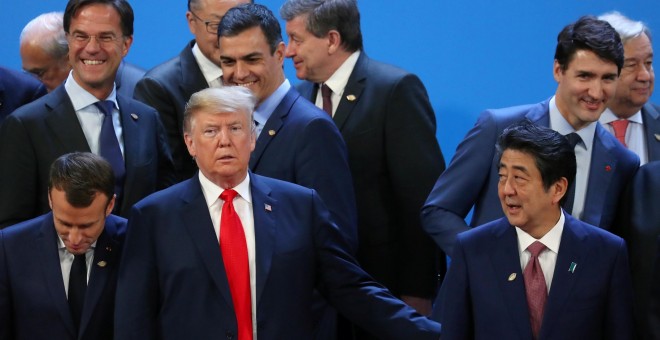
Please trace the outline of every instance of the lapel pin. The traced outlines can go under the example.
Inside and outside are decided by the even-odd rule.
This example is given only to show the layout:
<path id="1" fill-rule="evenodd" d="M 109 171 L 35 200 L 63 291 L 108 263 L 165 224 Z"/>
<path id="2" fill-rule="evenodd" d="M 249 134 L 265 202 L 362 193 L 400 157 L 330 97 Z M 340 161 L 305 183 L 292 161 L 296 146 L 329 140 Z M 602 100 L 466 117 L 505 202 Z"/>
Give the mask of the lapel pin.
<path id="1" fill-rule="evenodd" d="M 346 99 L 351 102 L 355 101 L 356 100 L 356 96 L 352 94 L 350 94 L 346 96 Z"/>
<path id="2" fill-rule="evenodd" d="M 657 141 L 660 141 L 660 134 L 654 134 L 655 137 Z"/>
<path id="3" fill-rule="evenodd" d="M 269 130 L 268 132 L 269 136 L 274 136 L 276 134 L 275 130 Z"/>
<path id="4" fill-rule="evenodd" d="M 112 251 L 112 247 L 108 246 L 104 249 L 106 249 L 106 251 L 111 252 Z"/>
<path id="5" fill-rule="evenodd" d="M 130 115 L 133 120 L 137 121 L 139 117 L 138 116 L 136 113 L 131 113 Z"/>
<path id="6" fill-rule="evenodd" d="M 107 263 L 108 262 L 101 260 L 103 261 L 99 261 L 97 264 L 97 266 L 101 267 L 102 268 L 106 267 Z"/>
<path id="7" fill-rule="evenodd" d="M 272 209 L 271 205 L 267 204 L 265 204 L 265 210 L 271 212 L 272 210 Z"/>
<path id="8" fill-rule="evenodd" d="M 514 281 L 516 279 L 517 275 L 516 273 L 511 273 L 508 278 L 508 281 Z"/>
<path id="9" fill-rule="evenodd" d="M 575 262 L 571 262 L 571 263 L 568 270 L 569 271 L 572 273 L 574 273 L 575 270 L 577 265 Z"/>
<path id="10" fill-rule="evenodd" d="M 605 171 L 608 172 L 610 172 L 612 169 L 610 165 L 606 165 L 605 167 Z"/>

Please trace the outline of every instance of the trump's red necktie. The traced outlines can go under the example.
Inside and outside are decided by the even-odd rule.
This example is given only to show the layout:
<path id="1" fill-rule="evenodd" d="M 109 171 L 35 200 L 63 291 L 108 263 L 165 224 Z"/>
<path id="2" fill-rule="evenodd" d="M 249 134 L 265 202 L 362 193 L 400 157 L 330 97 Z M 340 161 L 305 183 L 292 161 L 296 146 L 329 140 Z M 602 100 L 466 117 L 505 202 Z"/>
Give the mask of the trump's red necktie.
<path id="1" fill-rule="evenodd" d="M 223 203 L 220 227 L 220 247 L 234 307 L 238 328 L 238 340 L 253 340 L 250 280 L 247 244 L 243 228 L 240 219 L 235 210 L 233 204 L 233 200 L 237 194 L 236 190 L 229 189 L 223 191 L 219 197 L 225 202 Z"/>

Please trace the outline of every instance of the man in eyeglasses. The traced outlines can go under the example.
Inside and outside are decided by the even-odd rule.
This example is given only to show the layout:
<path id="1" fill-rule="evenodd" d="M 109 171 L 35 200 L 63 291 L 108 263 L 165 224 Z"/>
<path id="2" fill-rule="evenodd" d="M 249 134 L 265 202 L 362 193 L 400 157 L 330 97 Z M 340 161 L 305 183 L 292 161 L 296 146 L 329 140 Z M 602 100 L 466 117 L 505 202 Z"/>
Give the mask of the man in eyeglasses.
<path id="1" fill-rule="evenodd" d="M 243 3 L 252 3 L 247 0 L 188 0 L 188 9 L 186 16 L 189 28 L 194 37 L 177 56 L 157 66 L 148 72 L 142 80 L 138 82 L 134 94 L 134 98 L 154 107 L 159 113 L 167 134 L 176 170 L 177 182 L 189 178 L 198 171 L 196 164 L 187 151 L 183 136 L 183 115 L 185 103 L 189 100 L 192 94 L 209 87 L 222 87 L 222 71 L 219 65 L 219 56 L 217 30 L 220 20 L 229 9 Z"/>
<path id="2" fill-rule="evenodd" d="M 69 0 L 64 14 L 63 25 L 69 47 L 68 57 L 72 70 L 64 84 L 45 96 L 17 110 L 5 120 L 0 131 L 0 224 L 0 228 L 32 218 L 49 211 L 47 192 L 48 168 L 55 159 L 64 154 L 75 151 L 87 151 L 100 155 L 110 162 L 116 176 L 115 189 L 117 196 L 114 213 L 124 216 L 133 204 L 150 193 L 173 184 L 173 165 L 163 128 L 154 109 L 116 92 L 115 77 L 122 59 L 128 52 L 133 40 L 133 10 L 125 0 Z"/>

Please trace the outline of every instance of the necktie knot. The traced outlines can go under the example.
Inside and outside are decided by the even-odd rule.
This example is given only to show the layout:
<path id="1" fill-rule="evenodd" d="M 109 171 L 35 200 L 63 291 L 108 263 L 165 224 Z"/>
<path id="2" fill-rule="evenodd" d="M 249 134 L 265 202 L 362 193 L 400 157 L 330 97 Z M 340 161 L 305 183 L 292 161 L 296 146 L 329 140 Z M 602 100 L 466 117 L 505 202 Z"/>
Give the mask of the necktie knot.
<path id="1" fill-rule="evenodd" d="M 565 136 L 568 140 L 568 141 L 572 148 L 576 148 L 574 147 L 582 140 L 580 136 L 577 133 L 573 132 L 566 135 Z"/>
<path id="2" fill-rule="evenodd" d="M 114 107 L 114 103 L 112 101 L 108 100 L 102 100 L 104 101 L 99 101 L 94 104 L 99 108 L 99 110 L 106 116 L 112 116 L 112 112 Z"/>
<path id="3" fill-rule="evenodd" d="M 538 257 L 538 256 L 546 247 L 544 244 L 539 241 L 536 241 L 527 247 L 527 249 L 531 254 L 534 257 Z"/>
<path id="4" fill-rule="evenodd" d="M 223 201 L 227 202 L 231 202 L 236 197 L 238 193 L 235 190 L 231 189 L 226 189 L 220 195 L 220 197 Z"/>

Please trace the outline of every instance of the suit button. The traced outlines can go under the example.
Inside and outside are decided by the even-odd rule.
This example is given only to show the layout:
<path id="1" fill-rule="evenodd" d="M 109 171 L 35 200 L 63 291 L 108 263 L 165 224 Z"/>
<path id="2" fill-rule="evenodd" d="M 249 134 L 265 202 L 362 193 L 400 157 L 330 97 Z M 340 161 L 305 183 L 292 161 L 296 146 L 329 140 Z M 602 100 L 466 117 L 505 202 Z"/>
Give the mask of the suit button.
<path id="1" fill-rule="evenodd" d="M 232 332 L 228 330 L 227 330 L 225 334 L 227 339 L 231 340 L 232 338 L 233 340 L 234 336 L 233 332 Z"/>

